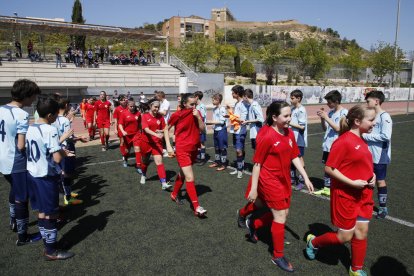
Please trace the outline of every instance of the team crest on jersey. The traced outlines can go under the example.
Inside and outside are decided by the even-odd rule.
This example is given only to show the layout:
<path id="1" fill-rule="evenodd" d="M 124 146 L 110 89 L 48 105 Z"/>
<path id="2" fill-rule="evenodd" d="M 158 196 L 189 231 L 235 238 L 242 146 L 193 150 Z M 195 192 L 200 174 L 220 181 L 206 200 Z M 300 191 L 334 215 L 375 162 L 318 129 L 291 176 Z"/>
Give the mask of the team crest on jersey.
<path id="1" fill-rule="evenodd" d="M 293 143 L 292 141 L 293 140 L 289 139 L 289 144 L 291 148 Z"/>
<path id="2" fill-rule="evenodd" d="M 160 125 L 161 121 L 160 123 L 160 120 L 157 120 L 157 124 Z"/>
<path id="3" fill-rule="evenodd" d="M 360 147 L 360 145 L 358 145 L 354 147 L 356 148 L 354 149 L 358 150 Z"/>
<path id="4" fill-rule="evenodd" d="M 137 121 L 139 117 L 137 116 L 135 116 L 135 118 Z"/>
<path id="5" fill-rule="evenodd" d="M 273 145 L 276 147 L 281 143 L 278 141 Z"/>
<path id="6" fill-rule="evenodd" d="M 107 106 L 109 105 L 105 105 L 105 108 L 109 107 Z"/>

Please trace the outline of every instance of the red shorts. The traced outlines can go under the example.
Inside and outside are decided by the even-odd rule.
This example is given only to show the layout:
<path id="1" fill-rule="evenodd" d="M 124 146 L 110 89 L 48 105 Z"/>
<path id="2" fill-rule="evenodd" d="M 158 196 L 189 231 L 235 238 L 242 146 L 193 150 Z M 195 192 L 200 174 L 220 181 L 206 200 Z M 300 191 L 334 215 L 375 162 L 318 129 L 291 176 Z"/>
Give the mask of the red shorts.
<path id="1" fill-rule="evenodd" d="M 198 152 L 197 148 L 196 150 L 191 151 L 189 152 L 185 151 L 181 151 L 177 150 L 176 153 L 176 157 L 179 167 L 183 168 L 184 167 L 191 166 L 194 162 L 196 159 Z"/>
<path id="2" fill-rule="evenodd" d="M 154 156 L 155 155 L 162 155 L 163 149 L 163 148 L 162 144 L 150 144 L 146 142 L 141 140 L 140 143 L 140 149 L 142 156 L 145 156 L 150 154 Z M 136 141 L 140 141 L 138 140 L 136 139 Z"/>
<path id="3" fill-rule="evenodd" d="M 132 146 L 137 147 L 141 146 L 140 145 L 138 140 L 134 139 L 135 135 L 126 135 L 128 136 L 123 136 L 123 138 L 124 146 L 128 148 L 128 149 L 132 147 Z"/>
<path id="4" fill-rule="evenodd" d="M 286 197 L 288 198 L 273 200 L 275 201 L 264 200 L 264 202 L 266 205 L 268 207 L 272 209 L 278 210 L 282 210 L 289 209 L 290 207 L 291 197 Z"/>
<path id="5" fill-rule="evenodd" d="M 102 121 L 97 121 L 97 128 L 101 129 L 108 128 L 109 130 L 110 126 L 110 122 L 108 121 L 100 122 Z"/>
<path id="6" fill-rule="evenodd" d="M 374 203 L 373 198 L 373 189 L 365 188 L 361 194 L 361 198 L 357 200 L 350 196 L 342 193 L 344 192 L 335 188 L 331 188 L 331 220 L 332 224 L 341 229 L 346 230 L 352 230 L 355 226 L 358 219 L 369 220 L 372 218 L 373 207 Z"/>
<path id="7" fill-rule="evenodd" d="M 93 117 L 85 117 L 86 124 L 87 123 L 93 123 L 94 119 L 93 121 Z"/>

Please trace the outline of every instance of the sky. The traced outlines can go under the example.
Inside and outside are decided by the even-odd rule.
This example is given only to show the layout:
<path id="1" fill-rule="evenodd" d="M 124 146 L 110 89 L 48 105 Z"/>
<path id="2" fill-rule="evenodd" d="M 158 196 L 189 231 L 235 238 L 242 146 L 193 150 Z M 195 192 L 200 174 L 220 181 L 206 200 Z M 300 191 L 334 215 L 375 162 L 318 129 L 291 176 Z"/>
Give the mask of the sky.
<path id="1" fill-rule="evenodd" d="M 136 27 L 141 26 L 145 23 L 156 23 L 177 15 L 182 16 L 198 15 L 204 18 L 211 18 L 211 8 L 228 7 L 238 21 L 273 21 L 294 19 L 304 24 L 316 26 L 325 29 L 329 27 L 335 30 L 340 34 L 341 38 L 356 39 L 359 45 L 368 50 L 373 46 L 377 45 L 379 41 L 394 44 L 396 29 L 398 0 L 260 0 L 228 0 L 224 1 L 208 0 L 158 0 L 148 1 L 126 0 L 81 0 L 83 11 L 83 15 L 87 23 L 93 24 L 126 27 Z M 16 12 L 21 17 L 64 18 L 66 22 L 71 20 L 73 0 L 0 0 L 0 15 L 11 16 Z M 400 24 L 398 36 L 398 44 L 405 52 L 414 51 L 414 0 L 400 0 Z"/>

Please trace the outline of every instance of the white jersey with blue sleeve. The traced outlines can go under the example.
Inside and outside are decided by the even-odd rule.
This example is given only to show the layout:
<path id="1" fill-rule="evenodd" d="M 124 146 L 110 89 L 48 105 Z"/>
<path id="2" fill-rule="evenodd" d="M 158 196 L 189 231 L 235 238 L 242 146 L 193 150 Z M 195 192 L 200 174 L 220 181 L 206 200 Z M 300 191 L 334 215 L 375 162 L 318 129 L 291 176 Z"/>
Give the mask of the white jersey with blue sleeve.
<path id="1" fill-rule="evenodd" d="M 227 120 L 224 116 L 227 114 L 226 109 L 222 106 L 218 107 L 215 107 L 213 110 L 213 121 L 220 122 L 219 124 L 214 124 L 213 127 L 214 131 L 218 131 L 223 129 L 223 127 L 226 128 L 227 126 Z"/>
<path id="2" fill-rule="evenodd" d="M 367 141 L 368 145 L 373 157 L 374 164 L 389 164 L 391 160 L 391 146 L 392 124 L 392 120 L 390 114 L 385 111 L 376 115 L 376 122 L 373 129 L 371 133 L 363 134 L 363 138 Z"/>
<path id="3" fill-rule="evenodd" d="M 52 126 L 56 127 L 58 134 L 59 140 L 61 136 L 70 129 L 71 125 L 69 119 L 64 116 L 59 115 L 54 123 L 52 123 Z M 67 144 L 67 140 L 66 140 L 62 142 L 62 145 L 66 146 Z"/>
<path id="4" fill-rule="evenodd" d="M 262 109 L 258 102 L 257 101 L 253 101 L 250 106 L 248 110 L 248 120 L 256 120 L 260 122 L 254 122 L 249 125 L 250 131 L 249 130 L 250 139 L 256 139 L 257 134 L 261 127 L 262 127 L 264 120 Z"/>
<path id="5" fill-rule="evenodd" d="M 22 172 L 26 171 L 26 153 L 21 151 L 17 147 L 17 138 L 18 134 L 26 134 L 29 126 L 29 114 L 19 107 L 11 105 L 0 106 L 0 172 L 5 175 Z"/>
<path id="6" fill-rule="evenodd" d="M 244 102 L 242 101 L 240 101 L 236 103 L 234 109 L 234 115 L 237 115 L 240 121 L 246 121 L 248 116 L 248 108 Z M 240 125 L 239 129 L 236 131 L 234 130 L 234 126 L 232 125 L 230 129 L 230 132 L 236 134 L 246 134 L 247 130 L 247 129 L 246 125 Z"/>
<path id="7" fill-rule="evenodd" d="M 305 108 L 302 104 L 298 107 L 292 107 L 291 112 L 291 123 L 305 127 L 304 128 L 304 130 L 299 129 L 294 127 L 291 127 L 292 130 L 295 136 L 296 141 L 298 146 L 301 147 L 307 147 L 307 113 Z"/>
<path id="8" fill-rule="evenodd" d="M 30 126 L 26 135 L 27 168 L 28 172 L 34 177 L 56 176 L 61 174 L 61 170 L 58 164 L 53 161 L 53 154 L 61 149 L 59 142 L 58 135 L 56 127 L 46 124 L 35 124 Z"/>
<path id="9" fill-rule="evenodd" d="M 326 127 L 326 131 L 324 136 L 323 141 L 322 147 L 324 152 L 330 152 L 330 149 L 334 141 L 338 138 L 339 134 L 339 133 L 334 130 L 329 124 L 325 122 Z M 335 110 L 331 110 L 328 114 L 328 116 L 335 124 L 339 126 L 340 122 L 340 119 L 348 114 L 348 110 L 344 108 L 340 110 L 335 112 Z"/>
<path id="10" fill-rule="evenodd" d="M 200 113 L 202 117 L 202 121 L 205 123 L 206 123 L 207 111 L 206 106 L 202 103 L 200 102 L 196 107 L 196 108 Z"/>

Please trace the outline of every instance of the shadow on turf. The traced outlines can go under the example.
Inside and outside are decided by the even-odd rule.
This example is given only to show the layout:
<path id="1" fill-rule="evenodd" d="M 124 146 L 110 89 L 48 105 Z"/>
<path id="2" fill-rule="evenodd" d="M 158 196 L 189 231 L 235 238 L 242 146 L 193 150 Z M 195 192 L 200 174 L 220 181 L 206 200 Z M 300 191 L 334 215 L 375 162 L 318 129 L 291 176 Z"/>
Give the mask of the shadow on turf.
<path id="1" fill-rule="evenodd" d="M 320 189 L 324 188 L 324 180 L 316 177 L 309 177 L 314 187 L 315 191 Z"/>
<path id="2" fill-rule="evenodd" d="M 175 171 L 167 170 L 166 171 L 166 177 L 167 181 L 173 182 L 174 180 L 173 178 L 175 177 L 177 173 Z M 156 174 L 146 179 L 148 181 L 159 180 L 159 178 L 158 174 Z"/>
<path id="3" fill-rule="evenodd" d="M 316 258 L 316 260 L 329 265 L 336 265 L 340 262 L 344 267 L 347 272 L 351 264 L 351 256 L 348 248 L 344 245 L 337 246 L 331 246 L 319 249 Z M 315 236 L 319 236 L 328 232 L 333 232 L 333 229 L 326 225 L 321 223 L 315 223 L 309 225 L 309 231 L 305 233 L 303 240 L 306 241 L 307 234 L 314 234 Z M 307 256 L 304 248 L 303 253 L 305 257 Z"/>
<path id="4" fill-rule="evenodd" d="M 102 212 L 96 216 L 92 215 L 89 215 L 82 218 L 77 221 L 78 224 L 70 229 L 67 233 L 65 233 L 59 241 L 59 248 L 68 250 L 85 239 L 90 235 L 96 231 L 102 231 L 107 226 L 109 216 L 110 216 L 116 212 L 112 210 Z"/>
<path id="5" fill-rule="evenodd" d="M 370 271 L 370 275 L 376 276 L 395 275 L 406 276 L 410 275 L 407 271 L 407 267 L 403 264 L 394 258 L 387 256 L 382 256 L 371 266 Z"/>

